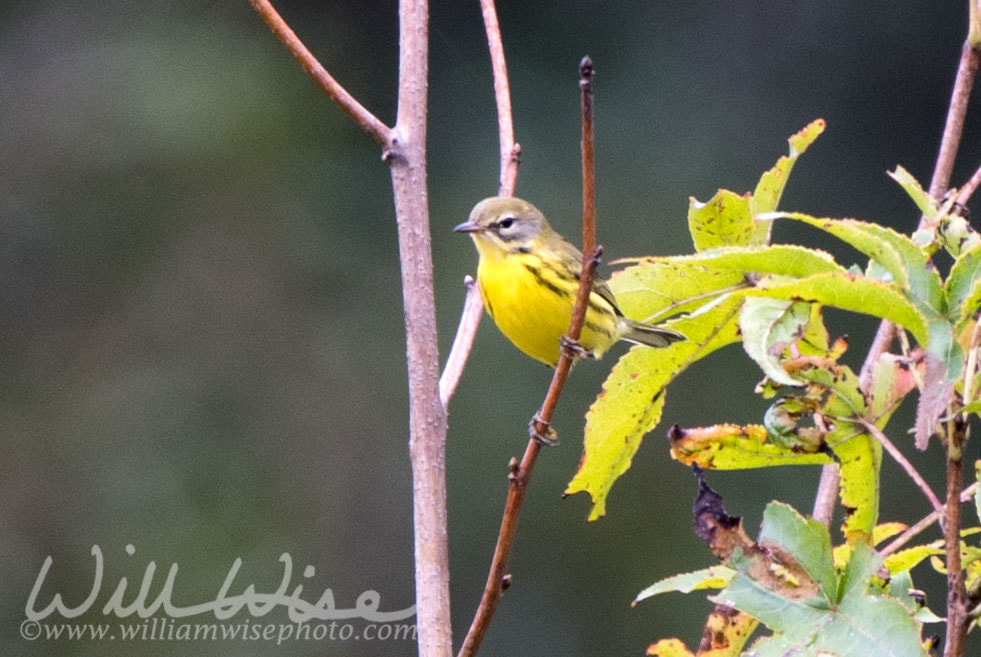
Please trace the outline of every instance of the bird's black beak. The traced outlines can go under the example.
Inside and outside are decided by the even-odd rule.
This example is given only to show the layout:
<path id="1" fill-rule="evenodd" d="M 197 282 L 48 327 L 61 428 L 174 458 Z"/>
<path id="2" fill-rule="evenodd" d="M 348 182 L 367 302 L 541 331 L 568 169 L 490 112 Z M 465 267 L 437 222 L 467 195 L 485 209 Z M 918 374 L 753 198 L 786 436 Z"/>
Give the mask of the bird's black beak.
<path id="1" fill-rule="evenodd" d="M 466 221 L 454 227 L 453 232 L 470 233 L 482 231 L 482 227 L 470 221 Z"/>

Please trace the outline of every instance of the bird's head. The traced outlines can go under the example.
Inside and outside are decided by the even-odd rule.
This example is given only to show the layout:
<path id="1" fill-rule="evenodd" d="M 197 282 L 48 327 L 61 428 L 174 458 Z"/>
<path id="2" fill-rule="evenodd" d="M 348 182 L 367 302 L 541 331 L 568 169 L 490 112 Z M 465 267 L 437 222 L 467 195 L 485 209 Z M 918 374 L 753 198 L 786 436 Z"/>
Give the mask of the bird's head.
<path id="1" fill-rule="evenodd" d="M 495 253 L 530 252 L 539 241 L 551 233 L 551 229 L 543 214 L 532 204 L 519 198 L 509 197 L 491 197 L 481 201 L 473 208 L 467 221 L 455 227 L 454 231 L 470 234 L 482 255 L 489 255 Z"/>

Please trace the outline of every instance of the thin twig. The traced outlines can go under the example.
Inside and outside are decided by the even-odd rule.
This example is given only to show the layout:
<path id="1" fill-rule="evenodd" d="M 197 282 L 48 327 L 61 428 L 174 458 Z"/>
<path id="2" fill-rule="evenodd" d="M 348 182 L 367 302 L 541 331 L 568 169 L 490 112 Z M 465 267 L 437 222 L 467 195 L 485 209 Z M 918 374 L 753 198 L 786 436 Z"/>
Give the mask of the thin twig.
<path id="1" fill-rule="evenodd" d="M 513 196 L 515 188 L 519 161 L 520 148 L 514 140 L 513 118 L 509 85 L 504 48 L 494 0 L 480 0 L 482 14 L 486 32 L 492 67 L 499 128 L 500 173 L 498 196 Z"/>
<path id="2" fill-rule="evenodd" d="M 840 468 L 837 463 L 830 463 L 823 465 L 816 494 L 812 513 L 812 517 L 826 527 L 830 527 L 830 525 L 838 495 L 840 480 Z"/>
<path id="3" fill-rule="evenodd" d="M 864 420 L 859 423 L 879 442 L 914 482 L 928 500 L 935 511 L 941 511 L 943 507 L 939 499 L 922 476 L 888 437 L 876 425 L 869 421 Z"/>
<path id="4" fill-rule="evenodd" d="M 934 510 L 894 539 L 885 547 L 879 551 L 882 556 L 887 556 L 895 552 L 911 540 L 940 519 L 941 513 L 936 510 Z M 978 486 L 977 481 L 960 492 L 960 500 L 962 504 L 971 501 L 975 494 Z"/>
<path id="5" fill-rule="evenodd" d="M 595 247 L 595 173 L 593 113 L 593 95 L 592 82 L 595 72 L 592 60 L 586 55 L 579 64 L 581 97 L 581 141 L 583 224 L 582 251 L 584 259 L 582 268 L 585 269 L 593 257 Z M 591 288 L 580 284 L 580 297 L 587 296 Z M 577 334 L 573 339 L 579 339 Z M 582 311 L 585 315 L 585 306 Z"/>
<path id="6" fill-rule="evenodd" d="M 859 387 L 864 393 L 868 393 L 871 386 L 875 367 L 883 353 L 886 353 L 891 345 L 896 331 L 895 325 L 887 321 L 882 321 L 880 325 L 859 374 Z"/>
<path id="7" fill-rule="evenodd" d="M 390 128 L 362 105 L 333 78 L 306 47 L 273 7 L 268 0 L 249 0 L 262 18 L 320 88 L 346 113 L 384 148 L 390 148 L 393 132 Z"/>
<path id="8" fill-rule="evenodd" d="M 493 0 L 480 0 L 491 60 L 498 116 L 498 126 L 500 153 L 499 196 L 513 196 L 517 177 L 520 152 L 520 146 L 514 142 L 513 120 L 507 71 L 500 29 Z M 483 310 L 479 288 L 471 280 L 467 285 L 467 293 L 455 339 L 440 382 L 440 396 L 444 406 L 448 404 L 458 384 L 473 344 L 473 338 L 482 316 Z"/>
<path id="9" fill-rule="evenodd" d="M 961 187 L 955 199 L 955 203 L 962 207 L 966 206 L 971 197 L 981 184 L 981 167 L 979 167 L 965 185 Z"/>
<path id="10" fill-rule="evenodd" d="M 508 493 L 498 538 L 482 597 L 468 633 L 457 657 L 473 657 L 477 653 L 499 603 L 509 556 L 515 536 L 520 511 L 528 484 L 541 447 L 539 440 L 530 438 L 520 465 L 513 460 L 510 466 Z M 583 198 L 584 255 L 579 287 L 567 337 L 571 342 L 577 342 L 580 336 L 601 248 L 592 246 L 595 242 L 595 200 Z M 553 415 L 575 358 L 571 349 L 560 349 L 560 356 L 543 404 L 532 423 L 534 430 L 540 435 L 548 435 Z M 592 94 L 591 85 L 582 83 L 582 78 L 591 76 L 591 64 L 587 73 L 580 67 L 583 104 L 583 163 L 584 189 L 594 189 L 592 180 L 586 181 L 593 173 Z"/>
<path id="11" fill-rule="evenodd" d="M 482 301 L 479 288 L 472 277 L 466 275 L 464 282 L 466 289 L 464 304 L 459 325 L 452 346 L 439 382 L 439 396 L 443 406 L 447 407 L 461 379 L 482 315 Z"/>

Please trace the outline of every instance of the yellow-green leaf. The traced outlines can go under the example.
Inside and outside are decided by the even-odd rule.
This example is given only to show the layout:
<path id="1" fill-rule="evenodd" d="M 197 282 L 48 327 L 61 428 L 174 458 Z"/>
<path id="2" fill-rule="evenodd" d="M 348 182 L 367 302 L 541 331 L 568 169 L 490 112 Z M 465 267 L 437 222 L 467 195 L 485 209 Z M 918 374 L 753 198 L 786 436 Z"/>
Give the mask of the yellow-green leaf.
<path id="1" fill-rule="evenodd" d="M 621 311 L 627 317 L 641 321 L 660 323 L 670 316 L 694 311 L 716 298 L 745 285 L 743 274 L 739 271 L 708 267 L 702 264 L 689 262 L 681 257 L 661 260 L 645 259 L 614 273 L 609 284 Z"/>
<path id="2" fill-rule="evenodd" d="M 639 593 L 635 598 L 632 604 L 636 604 L 652 596 L 668 592 L 674 592 L 689 593 L 694 590 L 715 589 L 723 589 L 736 572 L 722 564 L 697 571 L 679 574 L 662 579 Z"/>
<path id="3" fill-rule="evenodd" d="M 929 219 L 933 219 L 937 214 L 939 207 L 937 201 L 930 196 L 922 187 L 918 181 L 907 170 L 898 164 L 896 170 L 888 173 L 907 193 L 917 206 L 921 213 Z"/>
<path id="4" fill-rule="evenodd" d="M 696 464 L 705 469 L 729 470 L 788 465 L 824 464 L 833 461 L 828 454 L 819 450 L 820 444 L 814 444 L 809 452 L 800 444 L 789 446 L 771 440 L 765 427 L 758 425 L 728 425 L 724 424 L 701 428 L 679 429 L 672 431 L 670 435 L 672 457 L 687 465 Z"/>
<path id="5" fill-rule="evenodd" d="M 649 646 L 646 654 L 651 657 L 694 657 L 694 655 L 685 645 L 680 639 L 673 638 L 663 639 Z"/>
<path id="6" fill-rule="evenodd" d="M 950 320 L 955 323 L 958 333 L 965 324 L 973 321 L 973 315 L 981 304 L 981 244 L 962 254 L 957 258 L 949 273 L 945 286 L 945 290 L 948 301 Z"/>
<path id="7" fill-rule="evenodd" d="M 776 210 L 790 173 L 797 159 L 816 139 L 826 129 L 826 122 L 822 119 L 817 119 L 789 138 L 789 154 L 780 158 L 773 168 L 762 175 L 750 200 L 750 212 L 754 218 L 761 213 L 767 213 Z M 762 243 L 768 243 L 772 224 L 770 221 L 757 221 L 756 237 Z"/>
<path id="8" fill-rule="evenodd" d="M 907 237 L 889 228 L 877 224 L 850 219 L 839 219 L 819 218 L 800 213 L 779 213 L 775 216 L 793 219 L 819 228 L 846 242 L 873 260 L 891 275 L 894 282 L 907 293 L 923 312 L 941 315 L 946 312 L 942 281 L 935 268 L 930 266 L 928 254 Z"/>
<path id="9" fill-rule="evenodd" d="M 828 441 L 841 461 L 840 470 L 840 486 L 839 495 L 846 514 L 842 529 L 847 541 L 852 544 L 859 540 L 869 542 L 877 522 L 879 509 L 879 475 L 881 464 L 881 445 L 872 437 L 852 424 L 842 423 L 828 437 Z"/>
<path id="10" fill-rule="evenodd" d="M 831 272 L 814 275 L 791 283 L 762 281 L 750 294 L 799 301 L 810 301 L 887 319 L 908 329 L 921 344 L 927 344 L 929 334 L 926 320 L 922 314 L 894 285 L 847 273 Z"/>
<path id="11" fill-rule="evenodd" d="M 937 543 L 931 543 L 933 544 L 921 545 L 899 551 L 886 557 L 884 564 L 887 569 L 892 573 L 897 573 L 911 569 L 926 559 L 934 555 L 940 555 L 944 554 L 943 546 Z"/>
<path id="12" fill-rule="evenodd" d="M 810 319 L 810 304 L 774 299 L 749 297 L 744 303 L 739 319 L 744 350 L 761 368 L 766 376 L 773 382 L 784 385 L 799 387 L 805 384 L 787 373 L 780 363 L 782 353 L 803 331 Z"/>
<path id="13" fill-rule="evenodd" d="M 691 363 L 723 346 L 738 341 L 736 318 L 742 298 L 726 299 L 705 312 L 676 319 L 665 325 L 686 335 L 688 341 L 675 343 L 664 349 L 634 347 L 617 362 L 604 384 L 602 391 L 587 413 L 583 454 L 578 471 L 566 488 L 566 495 L 584 491 L 590 495 L 594 505 L 587 519 L 594 520 L 604 515 L 606 498 L 615 481 L 628 469 L 644 435 L 660 422 L 666 385 Z"/>
<path id="14" fill-rule="evenodd" d="M 770 245 L 766 246 L 735 246 L 714 248 L 694 255 L 658 257 L 622 260 L 617 262 L 658 263 L 674 263 L 678 265 L 699 266 L 724 270 L 737 270 L 744 273 L 774 274 L 795 277 L 804 277 L 819 273 L 830 272 L 847 272 L 827 252 L 795 245 Z"/>
<path id="15" fill-rule="evenodd" d="M 701 251 L 725 246 L 755 244 L 762 243 L 756 234 L 760 226 L 756 223 L 750 210 L 750 194 L 740 195 L 728 190 L 721 189 L 708 201 L 704 203 L 698 201 L 693 197 L 689 198 L 688 220 L 690 233 L 696 250 Z"/>

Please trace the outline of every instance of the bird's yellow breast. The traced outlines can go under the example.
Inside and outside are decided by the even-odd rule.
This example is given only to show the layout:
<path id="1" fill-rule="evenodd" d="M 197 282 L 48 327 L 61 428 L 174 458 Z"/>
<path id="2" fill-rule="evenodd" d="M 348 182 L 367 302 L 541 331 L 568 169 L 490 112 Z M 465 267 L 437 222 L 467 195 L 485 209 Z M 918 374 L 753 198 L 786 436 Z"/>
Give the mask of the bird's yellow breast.
<path id="1" fill-rule="evenodd" d="M 481 257 L 478 267 L 478 280 L 486 309 L 504 335 L 526 354 L 551 366 L 557 363 L 560 351 L 559 340 L 568 330 L 579 281 L 568 272 L 530 253 L 507 252 L 494 248 L 482 248 L 477 242 Z M 618 320 L 612 305 L 594 291 L 591 296 L 580 340 L 582 347 L 592 352 L 598 357 L 617 340 Z"/>

